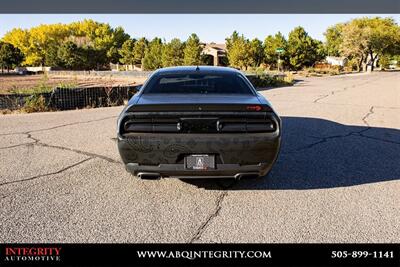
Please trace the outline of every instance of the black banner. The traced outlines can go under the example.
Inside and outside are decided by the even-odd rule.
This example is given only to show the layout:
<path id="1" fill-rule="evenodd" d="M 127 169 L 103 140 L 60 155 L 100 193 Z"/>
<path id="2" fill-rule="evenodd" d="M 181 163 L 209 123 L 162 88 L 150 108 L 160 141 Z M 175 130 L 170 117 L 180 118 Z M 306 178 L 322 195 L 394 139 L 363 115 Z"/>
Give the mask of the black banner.
<path id="1" fill-rule="evenodd" d="M 332 1 L 326 0 L 217 0 L 219 1 L 209 0 L 196 1 L 190 0 L 115 0 L 111 1 L 107 0 L 86 1 L 78 0 L 61 1 L 47 0 L 19 0 L 17 1 L 2 1 L 0 7 L 0 13 L 78 13 L 82 14 L 89 13 L 101 13 L 105 14 L 118 13 L 145 13 L 149 14 L 162 13 L 186 14 L 187 13 L 196 14 L 205 13 L 209 14 L 234 13 L 251 13 L 266 14 L 279 13 L 283 14 L 302 13 L 326 13 L 335 14 L 339 13 L 358 14 L 389 14 L 400 13 L 400 0 L 336 0 Z"/>
<path id="2" fill-rule="evenodd" d="M 0 249 L 0 266 L 162 266 L 174 264 L 181 266 L 326 266 L 372 266 L 400 266 L 400 244 L 1 244 Z"/>

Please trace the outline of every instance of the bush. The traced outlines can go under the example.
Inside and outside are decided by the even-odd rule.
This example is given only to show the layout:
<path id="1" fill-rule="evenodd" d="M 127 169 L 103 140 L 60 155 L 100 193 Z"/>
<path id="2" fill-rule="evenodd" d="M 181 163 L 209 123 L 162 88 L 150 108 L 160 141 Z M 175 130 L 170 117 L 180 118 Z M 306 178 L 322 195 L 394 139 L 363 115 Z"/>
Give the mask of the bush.
<path id="1" fill-rule="evenodd" d="M 379 64 L 382 70 L 388 69 L 390 64 L 390 58 L 388 56 L 384 55 L 379 59 Z"/>
<path id="2" fill-rule="evenodd" d="M 339 75 L 340 73 L 340 69 L 338 68 L 333 68 L 329 69 L 328 73 L 331 75 Z"/>
<path id="3" fill-rule="evenodd" d="M 316 71 L 314 67 L 307 67 L 303 69 L 305 70 L 304 71 L 308 73 L 315 73 Z"/>
<path id="4" fill-rule="evenodd" d="M 348 70 L 353 71 L 358 70 L 358 59 L 356 58 L 354 58 L 350 60 L 346 63 L 346 68 L 345 66 L 346 70 Z"/>
<path id="5" fill-rule="evenodd" d="M 335 66 L 323 67 L 321 63 L 319 66 L 320 67 L 312 67 L 304 68 L 303 71 L 306 76 L 312 76 L 331 75 L 336 75 L 340 74 L 341 68 L 340 66 Z"/>
<path id="6" fill-rule="evenodd" d="M 284 80 L 285 83 L 292 85 L 294 82 L 294 78 L 293 74 L 289 72 L 289 73 L 286 74 L 283 80 Z"/>
<path id="7" fill-rule="evenodd" d="M 11 93 L 18 94 L 34 94 L 47 93 L 52 91 L 53 89 L 53 87 L 47 84 L 49 79 L 47 75 L 48 74 L 44 74 L 39 83 L 32 87 L 26 88 L 21 88 L 13 87 L 10 91 Z"/>
<path id="8" fill-rule="evenodd" d="M 249 75 L 248 78 L 256 88 L 260 88 L 271 87 L 281 86 L 292 85 L 293 83 L 293 76 L 292 74 L 280 75 L 274 75 L 274 76 L 263 73 L 264 74 Z"/>
<path id="9" fill-rule="evenodd" d="M 48 111 L 49 109 L 45 98 L 41 95 L 39 94 L 35 94 L 25 98 L 25 101 L 24 106 L 22 109 L 23 111 L 27 113 L 38 112 Z"/>

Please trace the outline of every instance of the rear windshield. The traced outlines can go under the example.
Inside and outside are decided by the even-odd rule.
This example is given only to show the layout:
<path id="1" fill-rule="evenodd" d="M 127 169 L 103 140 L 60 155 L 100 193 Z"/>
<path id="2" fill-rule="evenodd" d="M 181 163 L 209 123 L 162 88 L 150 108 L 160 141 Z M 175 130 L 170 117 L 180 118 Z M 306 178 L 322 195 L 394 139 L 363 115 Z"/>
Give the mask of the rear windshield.
<path id="1" fill-rule="evenodd" d="M 232 74 L 213 74 L 171 74 L 159 75 L 152 78 L 146 86 L 144 93 L 149 94 L 223 94 L 253 94 L 253 91 L 241 75 L 236 73 Z"/>

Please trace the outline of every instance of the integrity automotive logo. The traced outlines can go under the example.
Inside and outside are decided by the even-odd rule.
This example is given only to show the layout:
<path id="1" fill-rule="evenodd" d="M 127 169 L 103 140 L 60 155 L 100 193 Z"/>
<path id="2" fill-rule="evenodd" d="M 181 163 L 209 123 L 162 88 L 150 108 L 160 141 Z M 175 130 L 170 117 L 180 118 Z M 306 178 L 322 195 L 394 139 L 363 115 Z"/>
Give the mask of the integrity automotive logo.
<path id="1" fill-rule="evenodd" d="M 44 262 L 61 261 L 61 247 L 32 247 L 26 246 L 28 247 L 6 247 L 3 256 L 3 262 Z"/>

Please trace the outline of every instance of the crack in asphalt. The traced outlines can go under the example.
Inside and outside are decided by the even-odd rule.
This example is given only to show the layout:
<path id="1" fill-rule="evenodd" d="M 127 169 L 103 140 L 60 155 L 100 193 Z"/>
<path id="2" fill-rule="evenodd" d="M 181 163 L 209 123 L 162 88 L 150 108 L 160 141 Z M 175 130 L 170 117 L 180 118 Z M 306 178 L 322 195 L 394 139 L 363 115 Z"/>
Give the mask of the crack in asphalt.
<path id="1" fill-rule="evenodd" d="M 362 134 L 358 134 L 360 135 L 355 135 L 361 137 L 375 140 L 388 143 L 400 145 L 400 142 L 396 142 L 391 140 L 384 139 L 376 137 L 364 135 Z"/>
<path id="2" fill-rule="evenodd" d="M 188 242 L 191 243 L 192 243 L 200 239 L 201 236 L 212 220 L 218 216 L 222 207 L 222 203 L 225 197 L 227 196 L 228 192 L 225 191 L 218 196 L 216 200 L 215 207 L 214 211 L 208 216 L 206 221 L 203 223 L 201 225 L 194 234 Z"/>
<path id="3" fill-rule="evenodd" d="M 334 94 L 343 92 L 349 89 L 349 88 L 353 88 L 357 86 L 352 86 L 350 87 L 345 87 L 339 90 L 334 90 L 332 91 L 328 94 L 322 96 L 314 100 L 313 103 L 319 103 L 319 101 L 330 96 L 334 95 Z"/>
<path id="4" fill-rule="evenodd" d="M 100 121 L 109 119 L 113 118 L 117 118 L 119 116 L 110 116 L 104 118 L 86 121 L 77 122 L 64 124 L 51 127 L 47 128 L 40 129 L 28 131 L 11 133 L 6 133 L 0 134 L 0 136 L 14 135 L 21 134 L 30 134 L 32 133 L 46 131 L 64 127 L 69 126 L 75 125 L 88 123 Z"/>
<path id="5" fill-rule="evenodd" d="M 225 197 L 226 197 L 228 193 L 229 192 L 225 191 L 219 195 L 216 199 L 215 204 L 215 208 L 213 212 L 208 216 L 204 223 L 203 222 L 200 226 L 192 236 L 188 242 L 192 243 L 200 239 L 203 233 L 208 226 L 214 218 L 215 218 L 219 215 L 220 211 L 222 208 L 222 203 Z M 236 185 L 239 181 L 240 180 L 235 179 L 233 182 L 226 185 L 218 181 L 217 182 L 216 184 L 223 190 L 227 190 L 231 188 Z"/>
<path id="6" fill-rule="evenodd" d="M 33 144 L 35 144 L 39 143 L 40 140 L 36 138 L 35 138 L 30 134 L 32 133 L 26 133 L 28 139 L 30 139 L 34 141 Z"/>
<path id="7" fill-rule="evenodd" d="M 92 159 L 94 158 L 92 157 L 90 157 L 78 162 L 63 168 L 57 171 L 49 173 L 39 175 L 27 178 L 14 181 L 4 182 L 5 183 L 0 183 L 0 186 L 17 183 L 29 181 L 44 177 L 61 173 L 67 170 L 77 166 L 83 163 Z"/>
<path id="8" fill-rule="evenodd" d="M 31 134 L 27 134 L 27 138 L 34 140 L 34 142 L 33 143 L 29 143 L 29 145 L 36 145 L 44 147 L 52 148 L 69 151 L 74 152 L 78 154 L 84 155 L 89 157 L 102 159 L 108 161 L 106 162 L 115 163 L 121 163 L 121 162 L 105 156 L 98 154 L 84 151 L 76 149 L 60 146 L 47 144 L 42 142 L 38 139 L 33 137 Z"/>
<path id="9" fill-rule="evenodd" d="M 370 80 L 366 80 L 368 81 L 362 83 L 351 85 L 353 86 L 348 86 L 338 90 L 333 90 L 328 94 L 323 95 L 318 97 L 318 98 L 313 101 L 313 103 L 319 103 L 319 101 L 328 97 L 336 94 L 337 93 L 345 92 L 346 91 L 350 88 L 354 88 L 359 87 L 363 85 L 371 83 L 370 82 Z M 373 80 L 376 81 L 376 79 Z"/>
<path id="10" fill-rule="evenodd" d="M 39 146 L 52 148 L 69 151 L 94 158 L 97 158 L 105 160 L 108 162 L 113 163 L 121 163 L 121 161 L 118 161 L 108 157 L 98 154 L 84 151 L 66 147 L 53 145 L 45 144 L 47 143 L 38 142 L 33 144 Z"/>
<path id="11" fill-rule="evenodd" d="M 327 94 L 322 96 L 321 96 L 314 100 L 313 103 L 319 103 L 317 102 L 329 96 L 331 94 Z"/>
<path id="12" fill-rule="evenodd" d="M 302 147 L 298 148 L 297 149 L 285 152 L 282 152 L 282 154 L 290 154 L 300 152 L 313 148 L 313 147 L 323 143 L 325 143 L 332 139 L 345 138 L 368 130 L 370 129 L 363 129 L 363 130 L 356 132 L 351 132 L 347 134 L 343 135 L 335 135 L 323 137 L 315 136 L 308 136 L 310 137 L 318 139 L 320 139 L 319 141 L 312 143 Z"/>
<path id="13" fill-rule="evenodd" d="M 25 143 L 14 145 L 4 147 L 0 147 L 0 150 L 4 149 L 8 149 L 17 147 L 22 146 L 26 146 L 36 144 L 33 142 L 29 142 L 31 143 Z"/>
<path id="14" fill-rule="evenodd" d="M 366 128 L 359 131 L 353 131 L 346 134 L 340 135 L 324 136 L 326 137 L 316 136 L 310 136 L 308 137 L 319 139 L 319 141 L 312 143 L 294 150 L 289 151 L 285 152 L 282 152 L 282 154 L 290 154 L 304 151 L 312 148 L 320 144 L 325 143 L 332 139 L 345 138 L 351 136 L 356 136 L 364 138 L 367 138 L 379 141 L 395 144 L 400 144 L 399 142 L 397 142 L 381 138 L 368 136 L 363 134 L 365 132 L 371 129 L 371 127 L 368 122 L 367 120 L 373 113 L 374 115 L 374 106 L 371 106 L 367 113 L 363 116 L 362 120 L 363 122 L 367 127 Z"/>
<path id="15" fill-rule="evenodd" d="M 98 154 L 84 151 L 76 149 L 66 147 L 47 144 L 42 142 L 38 139 L 32 136 L 32 133 L 40 132 L 55 129 L 72 125 L 80 124 L 85 123 L 95 122 L 104 120 L 117 117 L 118 116 L 112 116 L 104 118 L 88 121 L 73 123 L 65 124 L 52 127 L 44 129 L 28 131 L 27 132 L 23 132 L 8 134 L 0 134 L 0 136 L 16 134 L 25 134 L 27 138 L 33 140 L 34 142 L 27 143 L 15 145 L 13 146 L 4 147 L 0 147 L 0 149 L 5 149 L 22 146 L 37 145 L 39 146 L 52 148 L 70 151 L 73 152 L 83 155 L 95 158 L 99 158 L 111 163 L 121 163 L 121 161 L 115 160 L 111 158 Z"/>
<path id="16" fill-rule="evenodd" d="M 367 121 L 368 117 L 373 114 L 374 114 L 374 106 L 371 106 L 370 110 L 369 111 L 362 119 L 362 120 L 366 126 L 367 125 L 370 129 L 370 126 L 368 122 Z"/>

